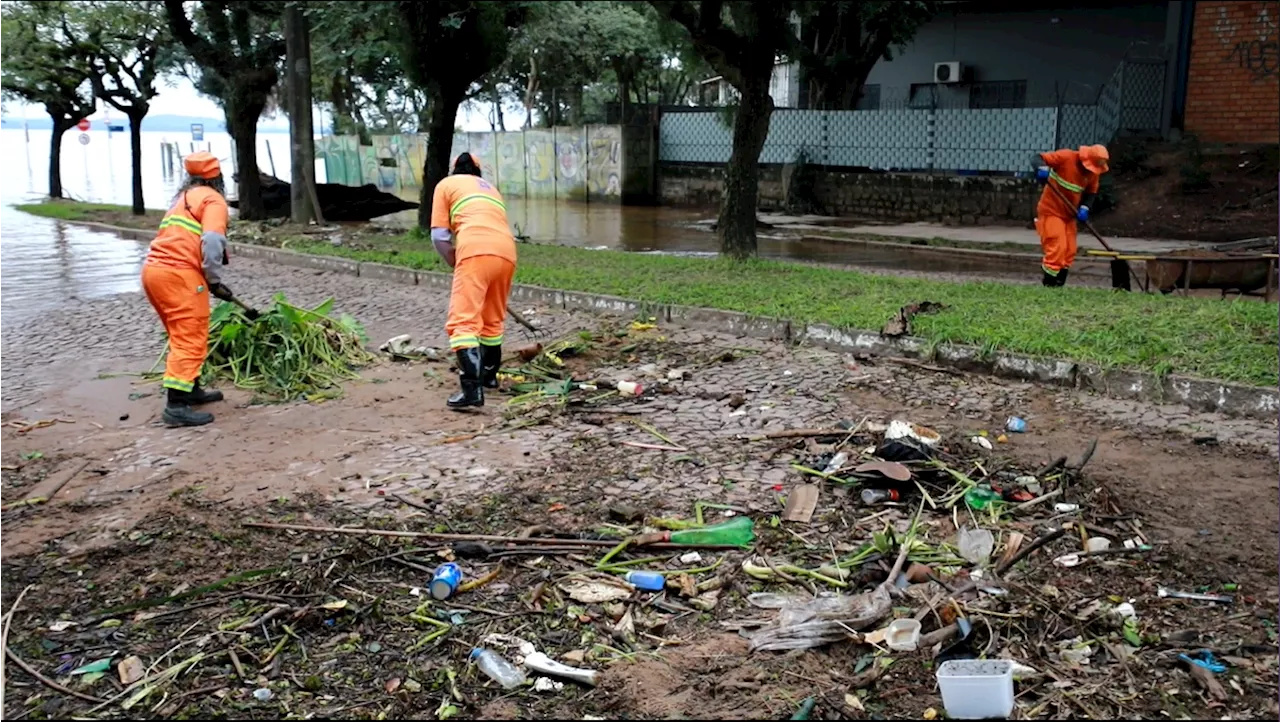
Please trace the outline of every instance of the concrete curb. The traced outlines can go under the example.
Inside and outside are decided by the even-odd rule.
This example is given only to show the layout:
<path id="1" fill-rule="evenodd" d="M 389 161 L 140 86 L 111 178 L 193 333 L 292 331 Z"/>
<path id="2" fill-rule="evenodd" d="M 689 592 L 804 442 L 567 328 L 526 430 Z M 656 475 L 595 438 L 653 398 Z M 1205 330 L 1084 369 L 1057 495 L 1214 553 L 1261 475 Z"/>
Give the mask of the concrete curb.
<path id="1" fill-rule="evenodd" d="M 1217 412 L 1230 416 L 1275 420 L 1280 412 L 1280 395 L 1276 388 L 1257 387 L 1182 376 L 1161 377 L 1143 372 L 1103 368 L 1061 359 L 1045 359 L 1004 352 L 987 353 L 976 347 L 945 344 L 935 346 L 923 338 L 887 338 L 874 331 L 836 328 L 825 324 L 805 324 L 784 319 L 763 318 L 730 311 L 643 302 L 623 298 L 516 284 L 512 289 L 512 300 L 574 310 L 641 316 L 686 327 L 791 343 L 806 343 L 835 351 L 926 358 L 936 364 L 956 369 L 1089 391 L 1113 398 L 1182 404 L 1199 411 Z M 445 289 L 452 285 L 452 275 L 383 264 L 362 262 L 257 245 L 231 242 L 232 256 L 241 256 L 298 267 Z M 152 232 L 97 223 L 71 222 L 116 233 L 123 238 L 149 242 Z"/>
<path id="2" fill-rule="evenodd" d="M 1045 359 L 1004 352 L 985 353 L 977 347 L 944 344 L 936 347 L 923 338 L 887 338 L 874 331 L 837 328 L 822 324 L 805 324 L 783 319 L 766 318 L 722 310 L 650 303 L 617 297 L 515 284 L 512 289 L 512 301 L 584 311 L 651 318 L 685 327 L 790 343 L 805 343 L 835 351 L 929 359 L 936 364 L 961 370 L 1084 390 L 1115 398 L 1182 404 L 1197 410 L 1272 420 L 1280 413 L 1280 394 L 1274 389 L 1179 376 L 1160 377 L 1144 372 L 1108 369 L 1061 359 Z M 234 253 L 293 266 L 448 289 L 452 275 L 301 253 L 281 249 L 232 243 Z"/>

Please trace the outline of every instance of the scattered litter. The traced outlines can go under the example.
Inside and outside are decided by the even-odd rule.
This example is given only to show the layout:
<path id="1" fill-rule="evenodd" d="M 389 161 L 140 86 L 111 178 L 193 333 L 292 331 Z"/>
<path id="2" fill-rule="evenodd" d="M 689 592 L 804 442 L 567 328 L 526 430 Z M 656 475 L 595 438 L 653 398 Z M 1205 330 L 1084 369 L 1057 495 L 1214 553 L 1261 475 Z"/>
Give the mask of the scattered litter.
<path id="1" fill-rule="evenodd" d="M 961 528 L 958 533 L 957 545 L 962 557 L 971 563 L 980 566 L 985 566 L 989 561 L 994 548 L 995 540 L 990 531 L 983 529 L 977 529 Z"/>
<path id="2" fill-rule="evenodd" d="M 539 677 L 534 680 L 533 690 L 537 692 L 557 692 L 563 690 L 565 684 L 550 679 L 546 677 Z"/>
<path id="3" fill-rule="evenodd" d="M 541 652 L 536 651 L 524 655 L 523 663 L 526 668 L 544 674 L 571 680 L 584 685 L 592 687 L 596 686 L 599 674 L 596 670 L 584 669 L 569 666 L 556 661 Z"/>
<path id="4" fill-rule="evenodd" d="M 484 648 L 476 648 L 471 651 L 470 659 L 477 664 L 481 672 L 496 682 L 505 689 L 510 690 L 520 686 L 526 683 L 526 677 L 522 671 L 502 656 L 491 650 Z"/>
<path id="5" fill-rule="evenodd" d="M 262 702 L 268 702 L 274 697 L 274 693 L 269 688 L 258 688 L 252 693 L 255 700 Z"/>
<path id="6" fill-rule="evenodd" d="M 1022 418 L 1015 416 L 1011 416 L 1006 420 L 1005 427 L 1007 430 L 1013 433 L 1024 433 L 1027 428 L 1027 422 Z"/>
<path id="7" fill-rule="evenodd" d="M 1014 708 L 1013 663 L 1009 660 L 949 660 L 940 665 L 936 674 L 948 718 L 963 719 L 1009 718 Z"/>
<path id="8" fill-rule="evenodd" d="M 974 436 L 970 438 L 970 442 L 987 450 L 991 450 L 994 448 L 992 443 L 988 438 L 981 436 Z"/>
<path id="9" fill-rule="evenodd" d="M 819 497 L 819 486 L 815 484 L 803 484 L 794 488 L 788 496 L 786 506 L 782 515 L 783 521 L 795 522 L 807 524 L 811 519 L 816 509 Z"/>
<path id="10" fill-rule="evenodd" d="M 1231 605 L 1234 601 L 1234 597 L 1230 595 L 1222 595 L 1186 592 L 1171 590 L 1164 587 L 1159 587 L 1157 593 L 1160 598 L 1170 598 L 1217 603 Z"/>
<path id="11" fill-rule="evenodd" d="M 927 301 L 903 305 L 881 329 L 881 335 L 889 337 L 898 337 L 909 335 L 912 331 L 911 323 L 915 316 L 922 314 L 930 314 L 945 310 L 947 306 L 940 303 Z"/>
<path id="12" fill-rule="evenodd" d="M 604 603 L 629 598 L 633 592 L 632 586 L 616 579 L 599 579 L 571 578 L 561 583 L 559 588 L 575 601 L 590 604 Z"/>
<path id="13" fill-rule="evenodd" d="M 900 619 L 892 621 L 885 632 L 885 644 L 894 651 L 909 652 L 916 650 L 919 641 L 922 624 L 914 619 Z"/>
<path id="14" fill-rule="evenodd" d="M 629 571 L 624 576 L 627 582 L 639 589 L 647 591 L 662 591 L 665 587 L 665 577 L 661 574 L 656 572 L 640 571 Z"/>
<path id="15" fill-rule="evenodd" d="M 1056 513 L 1073 513 L 1079 511 L 1080 508 L 1078 504 L 1058 503 L 1053 506 Z"/>
<path id="16" fill-rule="evenodd" d="M 928 447 L 939 445 L 942 436 L 935 430 L 908 422 L 899 420 L 893 420 L 883 435 L 886 440 L 910 439 L 923 444 Z"/>
<path id="17" fill-rule="evenodd" d="M 129 656 L 121 661 L 117 667 L 117 671 L 120 683 L 127 686 L 141 679 L 145 676 L 145 666 L 140 658 L 136 656 Z"/>
<path id="18" fill-rule="evenodd" d="M 892 603 L 887 586 L 881 585 L 869 592 L 856 595 L 838 595 L 818 597 L 807 601 L 787 600 L 775 621 L 750 634 L 744 634 L 750 641 L 750 651 L 807 649 L 850 638 L 850 632 L 864 629 L 884 618 L 890 611 Z M 755 594 L 747 600 L 760 607 Z"/>
<path id="19" fill-rule="evenodd" d="M 702 562 L 702 557 L 700 553 L 696 551 L 692 551 L 684 554 L 679 557 L 680 564 L 692 564 Z"/>

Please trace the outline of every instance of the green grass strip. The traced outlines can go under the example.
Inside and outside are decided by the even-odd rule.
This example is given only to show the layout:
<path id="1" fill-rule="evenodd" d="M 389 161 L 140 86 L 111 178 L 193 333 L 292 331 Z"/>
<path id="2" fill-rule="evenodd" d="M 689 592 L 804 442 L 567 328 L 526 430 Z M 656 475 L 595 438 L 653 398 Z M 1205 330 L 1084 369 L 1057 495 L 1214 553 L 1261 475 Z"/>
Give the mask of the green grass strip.
<path id="1" fill-rule="evenodd" d="M 706 307 L 848 328 L 877 330 L 904 304 L 928 300 L 948 305 L 947 311 L 915 318 L 912 333 L 936 344 L 955 343 L 1044 357 L 1065 358 L 1109 368 L 1127 368 L 1163 374 L 1174 373 L 1274 387 L 1280 378 L 1277 359 L 1280 318 L 1276 304 L 1241 299 L 1189 298 L 1076 287 L 1052 290 L 1038 286 L 987 282 L 953 282 L 880 275 L 767 260 L 740 263 L 719 259 L 677 257 L 527 244 L 521 246 L 516 282 L 537 286 L 618 296 L 653 303 Z M 367 247 L 360 249 L 297 240 L 288 244 L 290 250 L 448 273 L 428 241 L 408 235 L 361 242 Z"/>

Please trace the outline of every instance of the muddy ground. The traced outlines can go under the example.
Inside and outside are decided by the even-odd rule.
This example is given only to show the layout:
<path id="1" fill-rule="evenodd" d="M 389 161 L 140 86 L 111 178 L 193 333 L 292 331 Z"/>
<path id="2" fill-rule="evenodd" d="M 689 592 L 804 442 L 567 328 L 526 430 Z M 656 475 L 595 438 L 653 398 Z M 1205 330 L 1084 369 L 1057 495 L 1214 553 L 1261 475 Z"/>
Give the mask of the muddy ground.
<path id="1" fill-rule="evenodd" d="M 593 340 L 568 366 L 578 378 L 643 380 L 651 389 L 639 399 L 578 392 L 574 405 L 509 408 L 499 394 L 479 413 L 455 414 L 441 408 L 453 385 L 447 362 L 380 363 L 336 401 L 251 406 L 249 393 L 230 389 L 213 426 L 179 431 L 160 427 L 154 384 L 112 373 L 149 368 L 160 346 L 157 327 L 139 294 L 78 302 L 4 338 L 3 598 L 9 619 L 5 717 L 373 717 L 631 719 L 788 717 L 806 697 L 817 696 L 816 718 L 917 717 L 944 710 L 934 678 L 934 648 L 906 654 L 847 639 L 813 650 L 751 652 L 739 628 L 772 615 L 745 602 L 753 591 L 805 594 L 826 588 L 820 580 L 763 581 L 744 573 L 743 560 L 810 567 L 852 555 L 875 535 L 892 531 L 883 556 L 858 570 L 847 593 L 866 591 L 883 579 L 922 496 L 909 489 L 902 505 L 871 508 L 826 482 L 809 523 L 778 521 L 784 499 L 812 477 L 794 467 L 819 465 L 842 438 L 756 439 L 781 430 L 908 419 L 941 432 L 950 468 L 971 477 L 1032 472 L 1061 455 L 1076 461 L 1094 438 L 1098 449 L 1082 471 L 1059 481 L 1045 474 L 1046 490 L 1067 482 L 1063 496 L 995 523 L 964 506 L 924 510 L 916 530 L 939 578 L 957 588 L 973 570 L 948 548 L 958 524 L 986 526 L 1003 546 L 1015 530 L 1031 540 L 1079 519 L 1114 542 L 1142 534 L 1154 548 L 1145 553 L 1097 557 L 1065 569 L 1050 560 L 1082 547 L 1075 528 L 988 582 L 1003 593 L 957 594 L 958 606 L 908 596 L 894 602 L 896 616 L 922 610 L 926 633 L 959 614 L 973 624 L 967 653 L 1014 659 L 1036 670 L 1017 684 L 1017 718 L 1276 717 L 1277 492 L 1276 425 L 1238 420 L 815 350 L 529 308 L 555 337 L 588 332 Z M 633 592 L 605 604 L 575 601 L 563 583 L 594 568 L 608 546 L 471 547 L 434 540 L 249 528 L 244 521 L 435 532 L 617 539 L 667 518 L 690 519 L 699 500 L 712 523 L 746 515 L 756 523 L 753 550 L 701 551 L 698 562 L 668 551 L 624 551 L 620 559 L 660 558 L 640 566 L 671 570 L 709 567 L 663 593 Z M 242 261 L 236 291 L 257 302 L 276 289 L 305 304 L 330 295 L 367 324 L 374 342 L 403 331 L 440 346 L 444 298 L 435 291 Z M 556 659 L 603 672 L 598 687 L 505 691 L 481 677 L 466 655 L 492 632 L 525 638 Z M 445 602 L 429 603 L 422 591 L 438 562 L 456 558 L 468 580 L 492 580 Z M 1208 647 L 1228 663 L 1219 698 L 1196 683 L 1177 654 Z M 1137 647 L 1129 643 L 1105 607 L 1131 600 L 1138 614 Z M 1230 605 L 1159 598 L 1160 588 L 1234 594 Z M 1062 658 L 1060 647 L 1079 637 L 1093 651 L 1082 666 Z M 117 665 L 136 655 L 145 681 L 122 685 Z M 1028 419 L 1028 433 L 997 436 L 1012 413 Z M 854 453 L 878 441 L 875 431 L 859 431 L 845 448 Z M 105 674 L 71 673 L 106 658 Z M 948 475 L 920 466 L 915 476 L 928 482 Z M 1051 509 L 1063 500 L 1083 506 L 1081 515 Z M 995 442 L 988 452 L 969 439 L 982 431 Z M 49 502 L 9 509 L 14 502 L 44 494 Z M 62 419 L 30 431 L 12 423 Z"/>
<path id="2" fill-rule="evenodd" d="M 1276 235 L 1276 219 L 1280 204 L 1275 176 L 1280 172 L 1280 159 L 1275 145 L 1259 148 L 1201 148 L 1190 142 L 1174 144 L 1131 141 L 1119 142 L 1111 148 L 1113 171 L 1103 203 L 1111 206 L 1097 215 L 1096 228 L 1105 235 L 1186 240 L 1215 243 Z"/>

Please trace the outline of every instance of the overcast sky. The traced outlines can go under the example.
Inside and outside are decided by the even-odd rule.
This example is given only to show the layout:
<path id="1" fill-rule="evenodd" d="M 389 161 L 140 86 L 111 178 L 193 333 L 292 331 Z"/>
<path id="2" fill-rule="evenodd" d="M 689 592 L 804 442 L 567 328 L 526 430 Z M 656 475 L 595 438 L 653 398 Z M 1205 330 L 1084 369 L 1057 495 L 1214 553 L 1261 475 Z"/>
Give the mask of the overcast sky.
<path id="1" fill-rule="evenodd" d="M 164 115 L 223 118 L 222 110 L 215 102 L 199 94 L 188 78 L 178 77 L 171 80 L 172 88 L 162 81 L 159 94 L 151 102 L 150 115 Z M 483 109 L 473 109 L 465 105 L 460 109 L 457 123 L 465 131 L 486 131 L 490 129 L 487 118 L 488 104 L 484 104 Z M 4 102 L 5 114 L 14 118 L 40 118 L 47 117 L 41 106 L 14 102 Z M 288 123 L 282 115 L 272 119 L 263 119 L 263 124 L 284 126 Z M 331 122 L 326 113 L 325 124 Z M 113 112 L 112 116 L 120 116 L 119 112 Z"/>

